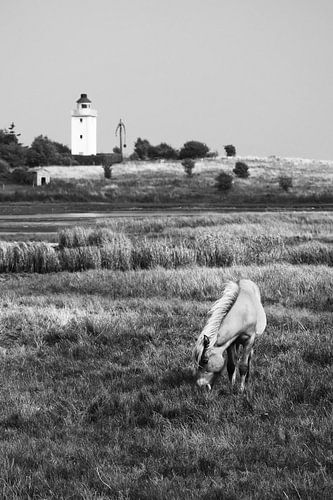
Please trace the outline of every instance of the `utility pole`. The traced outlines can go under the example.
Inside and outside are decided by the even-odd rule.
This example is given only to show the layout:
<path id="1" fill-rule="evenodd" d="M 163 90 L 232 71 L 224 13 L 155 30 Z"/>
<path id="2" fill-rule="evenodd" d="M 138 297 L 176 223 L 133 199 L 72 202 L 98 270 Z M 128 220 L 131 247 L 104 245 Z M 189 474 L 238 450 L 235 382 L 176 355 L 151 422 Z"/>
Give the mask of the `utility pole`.
<path id="1" fill-rule="evenodd" d="M 118 130 L 119 132 L 119 146 L 121 158 L 121 161 L 123 161 L 123 148 L 126 148 L 126 129 L 125 125 L 121 119 L 120 119 L 119 123 L 117 126 L 115 134 L 117 137 Z M 124 145 L 123 142 L 123 133 L 124 135 Z"/>

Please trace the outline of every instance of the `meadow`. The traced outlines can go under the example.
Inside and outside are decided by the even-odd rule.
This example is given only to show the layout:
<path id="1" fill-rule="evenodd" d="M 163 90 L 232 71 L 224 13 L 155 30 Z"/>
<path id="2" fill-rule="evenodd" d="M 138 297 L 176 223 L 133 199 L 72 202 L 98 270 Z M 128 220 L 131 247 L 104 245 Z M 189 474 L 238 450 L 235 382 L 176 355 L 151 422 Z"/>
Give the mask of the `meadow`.
<path id="1" fill-rule="evenodd" d="M 1 498 L 62 499 L 76 498 L 89 499 L 329 499 L 333 496 L 332 400 L 332 348 L 333 216 L 329 213 L 267 213 L 207 214 L 199 216 L 112 219 L 96 225 L 65 229 L 59 232 L 57 242 L 0 242 L 0 332 L 1 386 L 0 429 L 2 449 L 0 460 L 0 494 Z M 191 353 L 194 342 L 203 327 L 212 302 L 219 298 L 225 280 L 247 277 L 258 283 L 268 319 L 267 331 L 257 341 L 250 384 L 245 394 L 230 391 L 225 372 L 211 393 L 202 392 L 193 385 Z"/>
<path id="2" fill-rule="evenodd" d="M 76 167 L 72 170 L 68 167 L 57 167 L 58 172 L 51 171 L 51 184 L 39 187 L 4 184 L 0 193 L 0 203 L 12 202 L 71 203 L 102 203 L 115 207 L 132 207 L 183 206 L 216 207 L 245 206 L 264 207 L 268 206 L 291 207 L 298 205 L 316 205 L 325 203 L 332 204 L 333 198 L 330 186 L 333 179 L 332 161 L 326 161 L 278 158 L 274 156 L 266 158 L 241 157 L 233 158 L 222 157 L 217 159 L 205 159 L 196 161 L 192 176 L 187 176 L 180 162 L 128 162 L 113 165 L 111 179 L 101 179 L 102 168 L 97 166 Z M 232 188 L 228 191 L 219 191 L 216 187 L 216 178 L 222 170 L 232 175 L 236 161 L 243 161 L 248 165 L 250 176 L 246 180 L 235 176 Z M 287 192 L 283 191 L 279 185 L 280 176 L 292 177 L 292 188 Z M 86 171 L 83 176 L 82 169 Z"/>

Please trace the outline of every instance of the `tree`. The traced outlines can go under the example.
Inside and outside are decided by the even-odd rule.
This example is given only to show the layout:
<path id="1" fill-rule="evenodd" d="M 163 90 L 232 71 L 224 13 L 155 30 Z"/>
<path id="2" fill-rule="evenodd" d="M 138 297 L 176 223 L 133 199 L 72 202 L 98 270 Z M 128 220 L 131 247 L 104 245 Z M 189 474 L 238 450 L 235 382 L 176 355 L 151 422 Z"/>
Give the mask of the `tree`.
<path id="1" fill-rule="evenodd" d="M 246 163 L 242 162 L 238 161 L 240 162 L 236 162 L 235 166 L 233 170 L 233 171 L 237 177 L 244 178 L 248 178 L 249 176 L 248 166 Z"/>
<path id="2" fill-rule="evenodd" d="M 8 162 L 4 160 L 0 159 L 0 177 L 1 179 L 5 179 L 8 178 L 10 170 L 10 167 Z"/>
<path id="3" fill-rule="evenodd" d="M 179 153 L 179 158 L 181 159 L 190 158 L 194 159 L 198 158 L 202 158 L 206 157 L 206 156 L 209 151 L 209 149 L 206 144 L 203 143 L 198 141 L 189 141 L 184 144 Z"/>
<path id="4" fill-rule="evenodd" d="M 232 175 L 228 174 L 227 172 L 221 171 L 216 178 L 216 187 L 217 187 L 219 191 L 227 191 L 231 189 L 233 181 L 233 179 Z"/>
<path id="5" fill-rule="evenodd" d="M 25 167 L 21 168 L 16 168 L 11 172 L 10 176 L 13 183 L 18 184 L 32 184 L 33 182 L 33 172 L 31 172 Z"/>
<path id="6" fill-rule="evenodd" d="M 231 145 L 227 145 L 225 146 L 224 147 L 225 151 L 227 156 L 229 157 L 236 156 L 236 150 L 235 146 Z"/>
<path id="7" fill-rule="evenodd" d="M 9 166 L 13 168 L 19 167 L 25 164 L 26 154 L 26 148 L 19 142 L 18 138 L 20 135 L 15 132 L 15 126 L 13 122 L 8 129 L 0 130 L 0 159 L 8 163 Z"/>
<path id="8" fill-rule="evenodd" d="M 32 167 L 50 165 L 70 165 L 72 161 L 71 151 L 68 147 L 62 144 L 55 141 L 51 141 L 47 136 L 40 135 L 34 139 L 27 153 L 27 166 Z"/>
<path id="9" fill-rule="evenodd" d="M 138 138 L 134 146 L 134 151 L 138 156 L 140 160 L 146 160 L 149 158 L 148 153 L 148 151 L 151 146 L 148 140 L 144 139 Z"/>
<path id="10" fill-rule="evenodd" d="M 178 157 L 178 153 L 173 147 L 166 143 L 160 143 L 159 145 L 155 146 L 151 146 L 148 151 L 148 156 L 149 154 L 150 159 L 177 159 Z"/>

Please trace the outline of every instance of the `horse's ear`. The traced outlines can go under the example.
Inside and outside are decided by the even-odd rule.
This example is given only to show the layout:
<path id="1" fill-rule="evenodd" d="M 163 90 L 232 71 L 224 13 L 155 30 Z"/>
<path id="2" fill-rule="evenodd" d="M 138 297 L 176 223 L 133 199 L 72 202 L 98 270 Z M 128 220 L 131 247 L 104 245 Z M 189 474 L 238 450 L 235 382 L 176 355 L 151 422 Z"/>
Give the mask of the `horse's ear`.
<path id="1" fill-rule="evenodd" d="M 208 348 L 209 344 L 209 339 L 205 334 L 204 336 L 203 345 L 205 349 Z"/>

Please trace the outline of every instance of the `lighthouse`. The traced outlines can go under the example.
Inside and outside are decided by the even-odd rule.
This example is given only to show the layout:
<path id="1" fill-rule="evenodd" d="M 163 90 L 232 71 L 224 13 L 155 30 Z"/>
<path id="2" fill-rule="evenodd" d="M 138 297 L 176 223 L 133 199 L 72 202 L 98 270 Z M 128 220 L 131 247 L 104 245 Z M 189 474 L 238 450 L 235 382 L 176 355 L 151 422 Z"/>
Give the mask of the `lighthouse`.
<path id="1" fill-rule="evenodd" d="M 97 111 L 91 108 L 91 101 L 84 92 L 76 102 L 76 109 L 72 110 L 71 117 L 71 151 L 73 155 L 96 155 L 97 149 L 96 143 L 97 129 Z"/>

